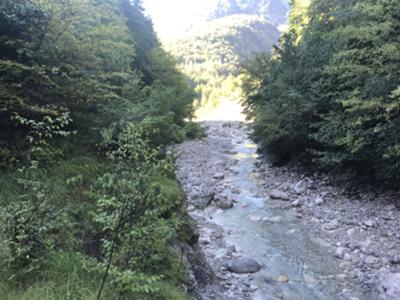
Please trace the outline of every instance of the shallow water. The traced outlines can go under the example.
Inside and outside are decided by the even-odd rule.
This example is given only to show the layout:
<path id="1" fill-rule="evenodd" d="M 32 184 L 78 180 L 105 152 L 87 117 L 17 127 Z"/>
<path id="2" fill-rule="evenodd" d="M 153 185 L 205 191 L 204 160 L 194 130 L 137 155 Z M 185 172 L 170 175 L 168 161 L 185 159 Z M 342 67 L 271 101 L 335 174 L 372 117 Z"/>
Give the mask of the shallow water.
<path id="1" fill-rule="evenodd" d="M 257 146 L 249 140 L 245 140 L 235 145 L 235 150 L 239 153 L 234 156 L 240 162 L 232 168 L 236 174 L 226 178 L 225 182 L 229 185 L 240 190 L 241 194 L 232 196 L 237 202 L 233 209 L 223 211 L 219 209 L 213 216 L 213 220 L 225 229 L 227 242 L 232 245 L 245 256 L 255 259 L 264 267 L 255 275 L 252 282 L 258 289 L 255 299 L 273 299 L 306 300 L 320 299 L 324 300 L 335 299 L 349 299 L 348 294 L 357 294 L 356 287 L 340 266 L 341 261 L 337 259 L 327 249 L 312 241 L 306 227 L 295 215 L 294 209 L 286 209 L 274 208 L 273 200 L 269 200 L 264 197 L 265 190 L 257 183 L 257 179 L 254 175 L 254 164 L 257 160 Z M 281 275 L 286 275 L 290 280 L 286 283 L 280 283 L 276 281 Z"/>

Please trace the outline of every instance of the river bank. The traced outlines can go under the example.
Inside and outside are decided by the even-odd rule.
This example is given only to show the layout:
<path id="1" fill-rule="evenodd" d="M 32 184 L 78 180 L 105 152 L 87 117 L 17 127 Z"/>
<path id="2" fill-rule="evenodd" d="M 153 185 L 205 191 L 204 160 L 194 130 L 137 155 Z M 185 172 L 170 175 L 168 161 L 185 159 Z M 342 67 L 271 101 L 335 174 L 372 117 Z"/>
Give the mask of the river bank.
<path id="1" fill-rule="evenodd" d="M 328 177 L 315 174 L 308 176 L 287 168 L 276 168 L 269 165 L 267 159 L 257 156 L 257 146 L 249 139 L 248 130 L 241 122 L 206 122 L 207 138 L 196 141 L 190 141 L 178 146 L 179 156 L 176 163 L 178 177 L 188 197 L 188 211 L 196 223 L 200 235 L 199 245 L 215 275 L 209 285 L 197 291 L 202 299 L 318 299 L 398 299 L 400 287 L 399 273 L 400 269 L 398 253 L 400 248 L 400 214 L 393 203 L 396 194 L 381 194 L 377 191 L 362 191 L 349 193 L 331 184 Z"/>

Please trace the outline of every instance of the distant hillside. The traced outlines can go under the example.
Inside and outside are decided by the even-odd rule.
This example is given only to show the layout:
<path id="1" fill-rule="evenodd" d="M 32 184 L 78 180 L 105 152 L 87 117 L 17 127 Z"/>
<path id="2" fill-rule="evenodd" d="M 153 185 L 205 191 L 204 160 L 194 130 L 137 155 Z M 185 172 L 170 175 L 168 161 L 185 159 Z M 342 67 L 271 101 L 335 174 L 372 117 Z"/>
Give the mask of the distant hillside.
<path id="1" fill-rule="evenodd" d="M 212 61 L 218 63 L 231 65 L 240 63 L 245 59 L 256 53 L 269 51 L 274 43 L 278 41 L 280 34 L 278 30 L 271 24 L 261 17 L 246 15 L 235 15 L 209 22 L 207 26 L 195 29 L 184 38 L 175 42 L 171 48 L 181 64 L 188 64 L 192 63 L 199 64 Z"/>
<path id="2" fill-rule="evenodd" d="M 223 17 L 239 14 L 245 14 L 259 16 L 264 18 L 268 20 L 277 27 L 287 22 L 288 5 L 286 0 L 257 0 L 259 1 L 251 0 L 219 0 L 216 5 L 211 11 L 209 15 L 209 20 L 214 20 Z"/>
<path id="3" fill-rule="evenodd" d="M 207 26 L 192 30 L 190 34 L 184 38 L 173 43 L 169 48 L 177 58 L 179 63 L 183 70 L 193 81 L 194 86 L 196 86 L 199 97 L 198 105 L 202 107 L 214 107 L 224 99 L 235 100 L 239 100 L 241 93 L 241 79 L 239 75 L 239 65 L 253 55 L 262 52 L 268 52 L 278 40 L 280 35 L 279 31 L 270 23 L 262 17 L 241 14 L 221 18 L 207 23 Z"/>

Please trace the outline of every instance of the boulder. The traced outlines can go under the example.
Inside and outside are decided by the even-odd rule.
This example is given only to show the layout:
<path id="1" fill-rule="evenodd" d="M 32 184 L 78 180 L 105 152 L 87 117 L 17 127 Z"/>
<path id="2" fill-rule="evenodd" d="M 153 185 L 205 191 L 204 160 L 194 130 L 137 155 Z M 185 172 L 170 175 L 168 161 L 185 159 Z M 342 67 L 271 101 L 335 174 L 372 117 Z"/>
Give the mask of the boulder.
<path id="1" fill-rule="evenodd" d="M 226 267 L 230 272 L 240 274 L 251 273 L 255 273 L 261 270 L 261 265 L 256 261 L 250 258 L 244 257 L 240 257 L 234 259 L 228 263 Z"/>

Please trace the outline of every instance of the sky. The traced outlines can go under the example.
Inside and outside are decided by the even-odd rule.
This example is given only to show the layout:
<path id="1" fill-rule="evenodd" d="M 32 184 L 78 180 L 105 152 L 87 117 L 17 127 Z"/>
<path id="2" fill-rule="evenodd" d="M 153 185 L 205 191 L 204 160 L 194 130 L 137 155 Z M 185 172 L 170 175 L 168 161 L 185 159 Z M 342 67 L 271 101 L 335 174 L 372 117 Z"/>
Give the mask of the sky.
<path id="1" fill-rule="evenodd" d="M 216 0 L 143 0 L 143 4 L 146 10 L 146 12 L 152 19 L 156 30 L 162 40 L 167 42 L 173 40 L 182 36 L 192 24 L 198 23 L 202 20 L 201 16 L 205 8 L 216 3 Z"/>

